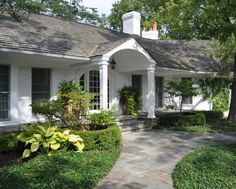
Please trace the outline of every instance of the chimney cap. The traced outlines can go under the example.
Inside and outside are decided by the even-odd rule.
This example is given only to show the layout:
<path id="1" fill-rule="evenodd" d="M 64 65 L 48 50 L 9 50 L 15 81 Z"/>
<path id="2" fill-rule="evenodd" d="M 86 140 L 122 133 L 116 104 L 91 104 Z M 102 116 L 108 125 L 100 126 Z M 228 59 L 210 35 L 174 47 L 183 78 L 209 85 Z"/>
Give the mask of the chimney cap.
<path id="1" fill-rule="evenodd" d="M 133 11 L 131 11 L 126 13 L 122 16 L 123 21 L 124 20 L 125 20 L 129 19 L 133 17 L 135 17 L 139 19 L 141 19 L 141 16 L 139 12 Z"/>

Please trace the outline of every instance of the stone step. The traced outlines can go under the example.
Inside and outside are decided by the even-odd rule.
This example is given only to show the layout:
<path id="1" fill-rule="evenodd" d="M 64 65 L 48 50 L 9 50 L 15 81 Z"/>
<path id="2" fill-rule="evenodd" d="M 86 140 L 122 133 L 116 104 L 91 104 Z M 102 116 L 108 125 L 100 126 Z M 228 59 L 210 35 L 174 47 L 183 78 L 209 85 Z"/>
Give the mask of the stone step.
<path id="1" fill-rule="evenodd" d="M 119 127 L 122 133 L 123 132 L 131 131 L 142 130 L 148 130 L 153 128 L 149 125 L 143 124 L 145 123 L 141 123 L 139 124 L 134 124 L 119 126 Z"/>
<path id="2" fill-rule="evenodd" d="M 122 122 L 132 120 L 137 120 L 137 116 L 123 115 L 122 115 L 118 117 L 119 122 Z"/>
<path id="3" fill-rule="evenodd" d="M 123 126 L 130 125 L 135 125 L 136 123 L 136 125 L 140 124 L 140 121 L 137 119 L 129 119 L 131 120 L 127 120 L 123 121 L 125 120 L 119 121 L 116 123 L 120 126 L 122 126 L 125 125 Z"/>

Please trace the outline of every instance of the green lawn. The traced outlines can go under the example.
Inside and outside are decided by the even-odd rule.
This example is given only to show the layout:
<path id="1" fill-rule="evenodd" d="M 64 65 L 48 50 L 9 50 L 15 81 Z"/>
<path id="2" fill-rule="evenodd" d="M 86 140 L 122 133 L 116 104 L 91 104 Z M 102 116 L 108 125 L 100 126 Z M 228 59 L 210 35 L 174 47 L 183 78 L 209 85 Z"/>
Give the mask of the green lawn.
<path id="1" fill-rule="evenodd" d="M 167 126 L 169 127 L 164 126 L 160 126 L 157 128 L 164 130 L 177 131 L 194 132 L 236 132 L 236 125 L 235 123 L 231 123 L 228 121 L 224 119 L 218 119 L 210 121 L 205 125 L 195 126 L 177 127 L 179 126 Z"/>
<path id="2" fill-rule="evenodd" d="M 90 189 L 96 186 L 97 183 L 105 176 L 106 176 L 116 160 L 118 159 L 120 153 L 120 149 L 111 149 L 106 151 L 91 151 L 80 153 L 73 151 L 64 151 L 52 156 L 44 155 L 39 155 L 32 159 L 23 163 L 1 168 L 0 171 L 0 189 L 61 189 Z"/>
<path id="3" fill-rule="evenodd" d="M 236 189 L 236 144 L 226 144 L 224 145 L 218 145 L 210 146 L 202 148 L 191 154 L 185 157 L 176 167 L 172 175 L 174 183 L 176 189 Z"/>

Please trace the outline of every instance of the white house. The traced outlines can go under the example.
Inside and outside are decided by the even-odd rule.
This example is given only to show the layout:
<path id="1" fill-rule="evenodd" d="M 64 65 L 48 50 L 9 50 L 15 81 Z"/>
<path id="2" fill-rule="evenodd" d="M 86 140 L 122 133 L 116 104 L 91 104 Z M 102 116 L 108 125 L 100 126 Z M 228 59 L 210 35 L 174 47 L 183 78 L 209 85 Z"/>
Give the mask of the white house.
<path id="1" fill-rule="evenodd" d="M 149 118 L 155 118 L 155 110 L 162 107 L 165 99 L 168 95 L 164 92 L 163 87 L 166 80 L 178 80 L 182 78 L 205 77 L 212 77 L 217 72 L 219 67 L 216 61 L 212 58 L 205 56 L 204 52 L 210 49 L 210 41 L 164 41 L 155 39 L 155 32 L 158 36 L 156 29 L 142 32 L 144 37 L 140 37 L 140 14 L 136 12 L 128 12 L 123 17 L 123 33 L 116 32 L 109 30 L 89 25 L 67 21 L 53 17 L 41 15 L 32 15 L 27 21 L 20 23 L 12 21 L 10 17 L 6 15 L 0 15 L 0 126 L 15 125 L 31 122 L 38 119 L 32 114 L 30 104 L 35 100 L 45 98 L 54 98 L 57 93 L 59 83 L 65 80 L 75 80 L 85 87 L 86 91 L 97 92 L 101 94 L 96 101 L 100 103 L 96 108 L 119 107 L 119 103 L 117 91 L 124 86 L 133 85 L 140 88 L 143 101 L 142 111 L 147 112 Z M 183 108 L 187 109 L 202 110 L 210 110 L 212 107 L 211 102 L 203 101 L 201 97 L 195 97 L 187 100 Z M 175 102 L 179 103 L 177 97 Z"/>

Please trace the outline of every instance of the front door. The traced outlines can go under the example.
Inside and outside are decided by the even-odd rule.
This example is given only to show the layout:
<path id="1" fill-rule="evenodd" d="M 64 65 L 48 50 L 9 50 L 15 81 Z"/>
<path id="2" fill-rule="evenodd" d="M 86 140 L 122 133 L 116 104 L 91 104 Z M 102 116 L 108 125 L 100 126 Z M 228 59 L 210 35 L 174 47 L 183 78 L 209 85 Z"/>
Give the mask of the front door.
<path id="1" fill-rule="evenodd" d="M 157 77 L 155 78 L 156 82 L 155 80 L 156 85 L 156 89 L 155 94 L 156 92 L 156 99 L 155 97 L 156 103 L 156 108 L 162 108 L 163 106 L 163 77 Z"/>
<path id="2" fill-rule="evenodd" d="M 140 97 L 142 96 L 142 75 L 132 75 L 132 87 L 136 89 Z"/>

